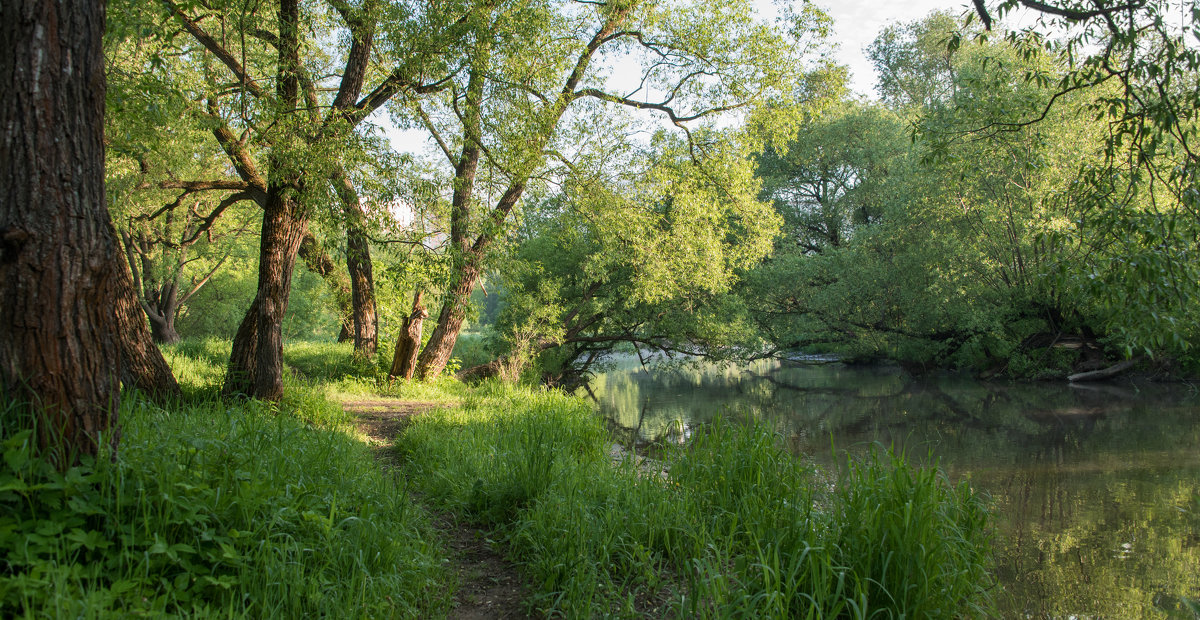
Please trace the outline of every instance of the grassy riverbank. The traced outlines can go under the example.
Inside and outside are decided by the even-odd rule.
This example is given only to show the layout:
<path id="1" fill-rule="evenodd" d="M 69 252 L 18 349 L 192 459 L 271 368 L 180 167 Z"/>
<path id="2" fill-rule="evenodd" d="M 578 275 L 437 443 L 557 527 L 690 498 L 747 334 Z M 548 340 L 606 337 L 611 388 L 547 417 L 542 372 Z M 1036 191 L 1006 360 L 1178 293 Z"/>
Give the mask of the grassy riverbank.
<path id="1" fill-rule="evenodd" d="M 124 435 L 118 460 L 58 475 L 36 461 L 11 404 L 4 415 L 0 477 L 0 616 L 101 616 L 145 614 L 378 617 L 444 616 L 452 606 L 453 578 L 444 567 L 445 552 L 425 510 L 444 511 L 481 528 L 530 580 L 530 611 L 577 617 L 601 615 L 814 617 L 917 616 L 959 617 L 987 611 L 986 513 L 968 489 L 948 486 L 935 471 L 911 469 L 899 460 L 880 454 L 836 472 L 817 472 L 786 453 L 767 429 L 719 424 L 697 431 L 688 446 L 668 449 L 660 468 L 625 459 L 614 465 L 609 438 L 586 401 L 551 392 L 493 384 L 469 388 L 452 381 L 388 388 L 392 395 L 419 400 L 461 401 L 461 405 L 423 415 L 408 425 L 393 447 L 401 466 L 395 475 L 380 468 L 331 397 L 377 391 L 371 367 L 353 364 L 342 347 L 303 345 L 289 348 L 289 398 L 279 405 L 223 403 L 211 398 L 227 343 L 188 343 L 173 350 L 172 363 L 190 393 L 189 401 L 164 410 L 130 399 L 122 412 Z"/>

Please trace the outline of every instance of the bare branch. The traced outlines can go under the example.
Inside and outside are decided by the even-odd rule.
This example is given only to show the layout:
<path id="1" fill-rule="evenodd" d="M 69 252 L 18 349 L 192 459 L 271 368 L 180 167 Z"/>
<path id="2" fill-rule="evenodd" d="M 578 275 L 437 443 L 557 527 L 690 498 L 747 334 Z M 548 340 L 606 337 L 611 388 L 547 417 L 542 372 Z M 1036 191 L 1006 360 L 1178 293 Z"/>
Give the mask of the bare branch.
<path id="1" fill-rule="evenodd" d="M 178 304 L 183 305 L 208 282 L 215 273 L 231 255 L 227 252 L 217 263 L 211 270 L 198 281 L 193 281 L 193 285 L 191 289 L 179 299 Z"/>
<path id="2" fill-rule="evenodd" d="M 416 102 L 416 110 L 423 123 L 451 164 L 455 165 L 456 161 L 448 145 L 444 140 L 432 121 L 419 102 Z"/>
<path id="3" fill-rule="evenodd" d="M 246 90 L 256 97 L 263 99 L 269 98 L 269 94 L 254 80 L 248 76 L 245 69 L 235 56 L 182 11 L 180 7 L 172 0 L 162 0 L 164 5 L 172 16 L 176 17 L 186 30 L 199 42 L 213 53 L 235 75 Z"/>

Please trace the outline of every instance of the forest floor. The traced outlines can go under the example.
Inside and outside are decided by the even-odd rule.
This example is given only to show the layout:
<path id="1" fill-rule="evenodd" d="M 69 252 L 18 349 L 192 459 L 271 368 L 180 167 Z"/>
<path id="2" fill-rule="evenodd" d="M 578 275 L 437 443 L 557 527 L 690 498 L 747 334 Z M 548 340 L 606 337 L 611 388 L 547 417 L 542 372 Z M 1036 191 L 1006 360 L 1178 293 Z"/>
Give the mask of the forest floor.
<path id="1" fill-rule="evenodd" d="M 456 620 L 502 619 L 528 617 L 526 605 L 529 590 L 519 569 L 500 555 L 494 548 L 487 531 L 457 519 L 454 515 L 431 510 L 434 526 L 441 536 L 449 555 L 448 560 L 456 576 L 457 586 L 449 619 Z M 344 409 L 355 417 L 357 428 L 367 441 L 384 467 L 396 469 L 400 466 L 388 447 L 413 416 L 449 405 L 441 403 L 395 399 L 348 400 L 341 403 Z"/>

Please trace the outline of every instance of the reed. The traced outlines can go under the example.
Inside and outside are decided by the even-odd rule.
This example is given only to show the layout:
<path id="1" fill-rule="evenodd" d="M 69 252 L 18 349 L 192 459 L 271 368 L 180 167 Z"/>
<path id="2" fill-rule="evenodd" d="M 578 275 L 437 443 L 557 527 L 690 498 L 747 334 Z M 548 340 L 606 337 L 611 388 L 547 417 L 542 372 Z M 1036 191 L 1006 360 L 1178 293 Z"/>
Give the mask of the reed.
<path id="1" fill-rule="evenodd" d="M 938 468 L 914 468 L 901 457 L 877 449 L 829 473 L 807 465 L 785 451 L 773 432 L 763 426 L 738 426 L 722 421 L 695 431 L 688 445 L 667 449 L 664 459 L 665 476 L 628 458 L 615 465 L 607 455 L 608 439 L 587 403 L 558 394 L 492 385 L 481 389 L 459 409 L 424 416 L 407 429 L 395 446 L 415 487 L 443 509 L 460 512 L 491 529 L 513 559 L 525 567 L 537 590 L 531 605 L 540 612 L 571 617 L 612 614 L 622 616 L 865 618 L 986 616 L 990 611 L 988 565 L 989 542 L 983 501 L 966 487 L 950 485 Z"/>

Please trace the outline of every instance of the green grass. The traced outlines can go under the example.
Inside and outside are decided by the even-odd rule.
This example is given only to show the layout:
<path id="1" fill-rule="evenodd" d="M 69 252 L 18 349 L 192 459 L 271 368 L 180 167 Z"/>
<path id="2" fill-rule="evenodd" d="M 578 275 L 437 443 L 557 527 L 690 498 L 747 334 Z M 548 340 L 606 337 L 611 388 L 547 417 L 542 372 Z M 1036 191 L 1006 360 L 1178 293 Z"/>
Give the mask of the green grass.
<path id="1" fill-rule="evenodd" d="M 217 401 L 229 341 L 204 340 L 172 346 L 166 353 L 185 390 L 185 399 L 165 410 L 128 397 L 121 412 L 124 434 L 118 456 L 57 473 L 36 457 L 26 413 L 10 402 L 0 420 L 0 617 L 227 616 L 252 617 L 438 617 L 447 613 L 454 584 L 423 508 L 409 499 L 411 490 L 429 507 L 449 512 L 488 531 L 531 582 L 530 611 L 565 617 L 653 617 L 952 618 L 987 615 L 990 610 L 986 516 L 981 500 L 963 486 L 951 486 L 936 469 L 918 469 L 879 451 L 830 471 L 818 471 L 788 453 L 769 429 L 721 422 L 693 430 L 687 445 L 666 448 L 658 468 L 609 457 L 611 439 L 587 401 L 555 392 L 488 382 L 470 388 L 447 378 L 427 383 L 390 384 L 380 378 L 382 361 L 354 360 L 349 345 L 299 344 L 287 347 L 286 399 L 280 404 Z M 422 415 L 407 427 L 394 447 L 404 467 L 388 474 L 349 430 L 348 417 L 332 399 L 380 395 L 461 404 Z"/>
<path id="2" fill-rule="evenodd" d="M 687 446 L 667 450 L 665 478 L 628 460 L 614 467 L 607 453 L 609 440 L 586 402 L 559 394 L 485 384 L 458 408 L 421 417 L 406 429 L 396 446 L 416 487 L 442 508 L 465 515 L 495 532 L 513 559 L 525 567 L 537 590 L 532 605 L 542 612 L 570 617 L 609 614 L 620 616 L 870 618 L 982 616 L 988 614 L 987 533 L 983 503 L 965 487 L 949 485 L 936 469 L 913 469 L 900 458 L 876 452 L 833 473 L 814 470 L 786 452 L 768 429 L 720 424 L 696 430 Z"/>
<path id="3" fill-rule="evenodd" d="M 437 615 L 447 610 L 449 577 L 426 517 L 410 500 L 403 481 L 384 473 L 364 446 L 344 431 L 344 414 L 322 396 L 289 379 L 288 400 L 278 406 L 253 401 L 232 405 L 200 396 L 167 411 L 127 398 L 122 408 L 123 436 L 117 460 L 102 459 L 59 475 L 34 456 L 30 432 L 16 405 L 9 404 L 0 440 L 5 460 L 0 474 L 0 617 L 103 617 L 141 615 L 272 617 L 408 617 Z M 182 344 L 171 353 L 174 368 L 191 392 L 209 391 L 222 370 L 211 362 L 221 358 L 220 342 Z"/>
<path id="4" fill-rule="evenodd" d="M 380 396 L 418 401 L 451 403 L 460 400 L 468 388 L 448 373 L 426 382 L 389 381 L 387 374 L 391 364 L 391 351 L 382 348 L 373 360 L 365 360 L 354 356 L 352 343 L 319 343 L 299 342 L 285 346 L 284 359 L 290 370 L 291 379 L 330 399 L 337 400 Z"/>

